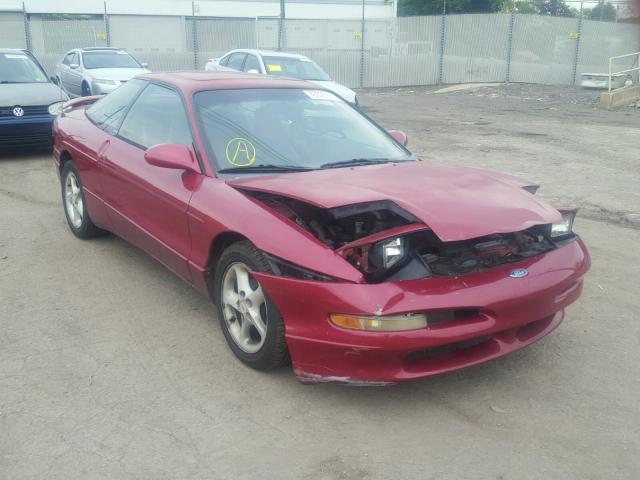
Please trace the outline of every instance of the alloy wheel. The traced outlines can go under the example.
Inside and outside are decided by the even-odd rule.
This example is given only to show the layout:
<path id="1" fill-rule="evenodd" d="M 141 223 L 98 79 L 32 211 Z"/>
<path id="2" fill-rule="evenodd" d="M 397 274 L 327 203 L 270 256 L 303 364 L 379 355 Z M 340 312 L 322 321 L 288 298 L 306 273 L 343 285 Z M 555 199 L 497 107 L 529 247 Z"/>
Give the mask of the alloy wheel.
<path id="1" fill-rule="evenodd" d="M 77 177 L 73 172 L 69 172 L 66 178 L 64 191 L 66 212 L 73 227 L 77 229 L 81 227 L 83 219 L 83 203 L 80 186 Z"/>
<path id="2" fill-rule="evenodd" d="M 223 316 L 230 335 L 236 345 L 243 351 L 251 354 L 258 352 L 265 342 L 267 331 L 267 309 L 265 297 L 260 284 L 251 274 L 248 266 L 241 262 L 237 262 L 230 265 L 226 270 L 223 277 L 221 287 L 221 297 Z"/>

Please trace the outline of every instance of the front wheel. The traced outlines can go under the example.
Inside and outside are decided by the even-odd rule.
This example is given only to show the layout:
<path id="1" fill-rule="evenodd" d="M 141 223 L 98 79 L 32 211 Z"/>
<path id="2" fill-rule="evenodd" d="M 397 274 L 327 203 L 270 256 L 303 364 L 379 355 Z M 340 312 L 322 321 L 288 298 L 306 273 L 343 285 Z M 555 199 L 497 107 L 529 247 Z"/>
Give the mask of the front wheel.
<path id="1" fill-rule="evenodd" d="M 252 274 L 253 271 L 272 273 L 270 265 L 262 253 L 247 241 L 234 243 L 224 251 L 215 270 L 213 286 L 213 295 L 217 308 L 218 319 L 228 344 L 236 356 L 247 365 L 258 370 L 271 370 L 283 365 L 288 359 L 288 352 L 286 344 L 284 322 L 275 305 Z"/>
<path id="2" fill-rule="evenodd" d="M 88 213 L 80 176 L 72 160 L 65 163 L 61 173 L 61 184 L 63 205 L 66 218 L 69 226 L 73 234 L 79 238 L 86 239 L 96 237 L 105 232 L 94 225 Z"/>

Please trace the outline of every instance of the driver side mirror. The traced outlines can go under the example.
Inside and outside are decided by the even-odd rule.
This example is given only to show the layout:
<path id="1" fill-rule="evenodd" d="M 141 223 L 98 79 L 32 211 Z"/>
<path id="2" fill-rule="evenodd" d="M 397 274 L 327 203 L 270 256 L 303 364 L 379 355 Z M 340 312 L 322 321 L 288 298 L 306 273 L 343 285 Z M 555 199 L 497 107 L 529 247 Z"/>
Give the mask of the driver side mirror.
<path id="1" fill-rule="evenodd" d="M 79 68 L 79 64 L 73 63 L 72 63 L 68 66 L 72 69 L 75 70 Z"/>
<path id="2" fill-rule="evenodd" d="M 191 148 L 181 144 L 159 144 L 148 148 L 145 153 L 144 157 L 147 163 L 158 167 L 181 170 L 191 171 L 196 173 L 200 173 L 195 156 Z"/>
<path id="3" fill-rule="evenodd" d="M 142 68 L 148 68 L 149 65 L 148 62 L 142 62 L 141 64 Z"/>
<path id="4" fill-rule="evenodd" d="M 405 132 L 398 130 L 389 130 L 389 134 L 399 143 L 405 147 L 408 143 L 408 137 Z"/>
<path id="5" fill-rule="evenodd" d="M 59 85 L 58 78 L 55 76 L 50 76 L 50 78 L 51 82 L 55 84 L 55 85 Z"/>

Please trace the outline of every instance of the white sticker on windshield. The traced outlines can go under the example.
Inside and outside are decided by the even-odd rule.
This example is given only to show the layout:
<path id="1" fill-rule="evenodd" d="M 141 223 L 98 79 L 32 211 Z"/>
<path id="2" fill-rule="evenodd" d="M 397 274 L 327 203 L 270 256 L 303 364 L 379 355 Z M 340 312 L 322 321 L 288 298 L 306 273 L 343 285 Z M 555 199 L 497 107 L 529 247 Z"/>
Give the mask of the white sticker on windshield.
<path id="1" fill-rule="evenodd" d="M 4 56 L 9 59 L 27 59 L 27 57 L 26 55 L 16 54 L 5 54 Z"/>
<path id="2" fill-rule="evenodd" d="M 304 93 L 310 98 L 314 100 L 327 100 L 336 101 L 339 99 L 334 95 L 328 91 L 318 90 L 305 90 Z"/>

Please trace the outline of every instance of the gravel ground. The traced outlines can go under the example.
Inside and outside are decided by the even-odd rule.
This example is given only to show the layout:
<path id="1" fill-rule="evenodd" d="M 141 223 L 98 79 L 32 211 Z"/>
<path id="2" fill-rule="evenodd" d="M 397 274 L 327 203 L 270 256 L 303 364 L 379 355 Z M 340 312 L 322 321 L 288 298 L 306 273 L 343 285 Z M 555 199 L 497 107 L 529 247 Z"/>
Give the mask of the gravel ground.
<path id="1" fill-rule="evenodd" d="M 358 389 L 330 385 L 302 386 L 287 369 L 264 375 L 244 367 L 229 353 L 209 302 L 143 253 L 113 236 L 85 242 L 75 239 L 65 225 L 55 173 L 47 153 L 4 154 L 0 164 L 0 478 L 77 478 L 338 479 L 640 479 L 640 377 L 639 268 L 640 224 L 639 167 L 640 112 L 630 108 L 607 112 L 594 107 L 594 93 L 564 88 L 509 85 L 440 93 L 435 88 L 371 91 L 360 94 L 365 108 L 386 126 L 406 130 L 413 150 L 425 160 L 480 166 L 522 176 L 542 184 L 540 194 L 560 205 L 576 205 L 583 208 L 576 227 L 592 252 L 593 264 L 582 299 L 570 308 L 562 326 L 550 336 L 520 352 L 464 371 L 389 388 Z"/>

